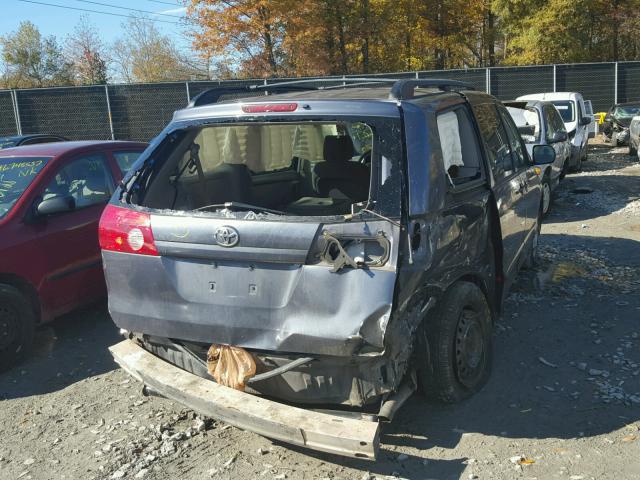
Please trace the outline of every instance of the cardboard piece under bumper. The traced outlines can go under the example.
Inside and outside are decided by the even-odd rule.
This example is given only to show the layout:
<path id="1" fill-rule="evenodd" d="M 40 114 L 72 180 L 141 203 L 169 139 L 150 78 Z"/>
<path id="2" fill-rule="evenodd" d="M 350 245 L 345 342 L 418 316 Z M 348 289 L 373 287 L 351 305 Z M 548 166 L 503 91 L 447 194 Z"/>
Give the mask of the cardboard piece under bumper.
<path id="1" fill-rule="evenodd" d="M 270 438 L 329 453 L 359 458 L 376 459 L 379 440 L 379 426 L 378 422 L 352 419 L 334 415 L 316 412 L 286 405 L 223 386 L 185 371 L 155 356 L 130 340 L 125 340 L 109 348 L 115 360 L 123 369 L 153 390 L 169 399 L 179 402 L 199 413 Z"/>

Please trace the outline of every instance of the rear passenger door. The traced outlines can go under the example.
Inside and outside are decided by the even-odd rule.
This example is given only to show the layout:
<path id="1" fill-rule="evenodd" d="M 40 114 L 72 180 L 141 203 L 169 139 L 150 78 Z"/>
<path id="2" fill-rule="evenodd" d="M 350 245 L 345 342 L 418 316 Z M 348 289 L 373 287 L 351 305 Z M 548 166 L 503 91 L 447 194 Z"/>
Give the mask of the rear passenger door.
<path id="1" fill-rule="evenodd" d="M 495 103 L 489 102 L 472 105 L 486 148 L 487 155 L 494 180 L 492 188 L 496 201 L 502 236 L 503 256 L 503 267 L 508 280 L 517 269 L 519 256 L 528 231 L 526 205 L 524 201 L 525 187 L 523 181 L 523 172 L 517 170 L 514 166 L 511 152 L 512 146 L 508 135 Z"/>

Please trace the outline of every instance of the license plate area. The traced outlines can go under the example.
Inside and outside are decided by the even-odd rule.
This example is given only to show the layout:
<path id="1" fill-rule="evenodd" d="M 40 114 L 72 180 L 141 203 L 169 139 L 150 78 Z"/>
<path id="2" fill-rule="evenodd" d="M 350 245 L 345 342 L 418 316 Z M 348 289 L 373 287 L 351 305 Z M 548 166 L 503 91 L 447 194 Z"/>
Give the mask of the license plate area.
<path id="1" fill-rule="evenodd" d="M 170 279 L 178 295 L 186 301 L 224 306 L 241 306 L 271 308 L 281 308 L 286 306 L 301 275 L 302 266 L 297 265 L 265 264 L 267 263 L 194 260 L 162 258 L 166 274 Z"/>

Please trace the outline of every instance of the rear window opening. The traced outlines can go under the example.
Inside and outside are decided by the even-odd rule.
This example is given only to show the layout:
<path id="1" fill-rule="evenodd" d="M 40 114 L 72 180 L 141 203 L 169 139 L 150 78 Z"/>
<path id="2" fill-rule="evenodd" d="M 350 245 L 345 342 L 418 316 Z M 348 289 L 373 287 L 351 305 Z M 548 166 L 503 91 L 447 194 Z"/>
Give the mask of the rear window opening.
<path id="1" fill-rule="evenodd" d="M 525 143 L 538 143 L 540 139 L 541 128 L 539 114 L 535 109 L 530 107 L 524 108 L 520 108 L 508 106 L 507 109 L 510 115 L 514 121 L 522 138 Z"/>
<path id="2" fill-rule="evenodd" d="M 399 135 L 386 125 L 386 129 L 360 121 L 306 122 L 294 123 L 275 122 L 259 123 L 226 123 L 202 125 L 172 132 L 170 144 L 158 147 L 147 186 L 137 197 L 141 205 L 153 209 L 181 211 L 196 211 L 237 216 L 235 212 L 300 216 L 328 216 L 343 215 L 364 207 L 393 214 L 399 207 L 399 146 Z M 396 202 L 387 200 L 392 193 L 398 197 Z M 381 198 L 386 208 L 375 208 Z"/>

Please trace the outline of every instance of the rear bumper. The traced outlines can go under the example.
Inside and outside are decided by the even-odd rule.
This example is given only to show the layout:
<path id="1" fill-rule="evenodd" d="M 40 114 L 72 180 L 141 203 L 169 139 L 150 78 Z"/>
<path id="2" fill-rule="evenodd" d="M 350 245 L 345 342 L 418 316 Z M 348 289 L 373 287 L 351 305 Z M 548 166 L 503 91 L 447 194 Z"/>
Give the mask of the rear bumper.
<path id="1" fill-rule="evenodd" d="M 307 410 L 282 404 L 232 389 L 194 375 L 158 358 L 130 340 L 125 340 L 109 348 L 116 362 L 131 375 L 164 397 L 180 403 L 204 415 L 218 419 L 235 426 L 264 436 L 315 450 L 357 458 L 376 459 L 379 441 L 379 423 L 371 421 L 359 420 Z"/>

